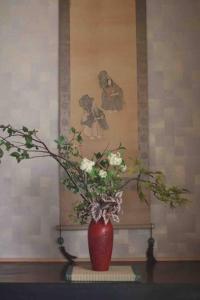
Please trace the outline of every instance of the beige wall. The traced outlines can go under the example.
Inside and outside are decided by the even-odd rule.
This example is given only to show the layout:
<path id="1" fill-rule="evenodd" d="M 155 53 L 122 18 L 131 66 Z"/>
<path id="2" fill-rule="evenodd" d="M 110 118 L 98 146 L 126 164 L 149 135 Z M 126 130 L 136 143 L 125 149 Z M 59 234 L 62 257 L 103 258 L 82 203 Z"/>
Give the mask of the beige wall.
<path id="1" fill-rule="evenodd" d="M 149 86 L 149 103 L 150 159 L 151 167 L 161 169 L 166 173 L 168 182 L 179 184 L 186 187 L 191 191 L 191 196 L 192 204 L 188 206 L 184 209 L 170 210 L 155 202 L 152 206 L 152 219 L 156 224 L 155 235 L 157 243 L 157 255 L 161 257 L 188 257 L 195 256 L 200 258 L 200 148 L 200 61 L 199 57 L 200 49 L 200 1 L 192 0 L 149 0 L 147 4 L 148 48 L 148 62 L 149 70 L 148 74 Z"/>
<path id="2" fill-rule="evenodd" d="M 161 169 L 166 172 L 168 181 L 187 186 L 191 191 L 192 204 L 186 208 L 171 211 L 154 201 L 152 208 L 152 221 L 155 222 L 156 252 L 157 257 L 195 257 L 200 256 L 200 220 L 199 216 L 200 210 L 200 163 L 199 156 L 200 148 L 199 61 L 199 36 L 200 26 L 199 22 L 200 2 L 193 0 L 147 0 L 149 84 L 150 157 L 151 167 Z M 52 142 L 57 135 L 58 97 L 57 71 L 58 19 L 58 6 L 56 0 L 17 0 L 1 0 L 0 5 L 0 116 L 0 123 L 12 123 L 18 126 L 25 124 L 29 126 L 38 128 L 42 136 L 53 147 Z M 54 229 L 58 221 L 58 177 L 57 166 L 51 160 L 30 161 L 24 162 L 19 165 L 9 159 L 0 165 L 0 224 L 1 228 L 0 239 L 0 259 L 7 258 L 60 258 L 55 242 L 56 235 Z M 134 257 L 144 257 L 148 235 L 148 231 L 144 230 L 124 230 L 115 232 L 115 243 L 113 257 L 129 258 Z M 88 257 L 87 244 L 87 235 L 85 231 L 65 233 L 66 245 L 67 249 L 80 257 Z"/>
<path id="3" fill-rule="evenodd" d="M 38 129 L 45 140 L 49 143 L 57 136 L 58 88 L 57 80 L 58 50 L 58 5 L 56 0 L 21 0 L 17 1 L 9 0 L 0 0 L 0 7 L 0 123 L 11 123 L 17 126 L 26 125 Z M 43 257 L 54 257 L 58 255 L 55 240 L 56 236 L 54 229 L 58 219 L 58 167 L 53 161 L 48 160 L 26 161 L 18 165 L 9 158 L 2 162 L 0 168 L 0 258 Z"/>

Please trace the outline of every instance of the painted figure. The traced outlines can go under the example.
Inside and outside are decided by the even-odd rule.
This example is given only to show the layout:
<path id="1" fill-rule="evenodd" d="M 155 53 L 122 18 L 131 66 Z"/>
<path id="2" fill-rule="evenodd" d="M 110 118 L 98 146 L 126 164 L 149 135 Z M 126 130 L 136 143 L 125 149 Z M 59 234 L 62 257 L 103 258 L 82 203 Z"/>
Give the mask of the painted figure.
<path id="1" fill-rule="evenodd" d="M 121 88 L 114 82 L 105 70 L 103 71 L 102 71 L 98 74 L 99 84 L 102 89 L 102 103 L 101 107 L 105 110 L 118 111 L 122 110 L 124 102 L 123 101 L 123 92 Z"/>
<path id="2" fill-rule="evenodd" d="M 81 124 L 83 125 L 83 131 L 85 135 L 92 139 L 99 138 L 103 137 L 102 136 L 102 130 L 105 130 L 109 128 L 108 124 L 107 123 L 105 115 L 103 111 L 95 105 L 94 100 L 94 98 L 93 98 L 88 95 L 84 95 L 80 98 L 79 103 L 82 108 L 83 108 L 84 112 L 83 116 L 81 120 Z"/>

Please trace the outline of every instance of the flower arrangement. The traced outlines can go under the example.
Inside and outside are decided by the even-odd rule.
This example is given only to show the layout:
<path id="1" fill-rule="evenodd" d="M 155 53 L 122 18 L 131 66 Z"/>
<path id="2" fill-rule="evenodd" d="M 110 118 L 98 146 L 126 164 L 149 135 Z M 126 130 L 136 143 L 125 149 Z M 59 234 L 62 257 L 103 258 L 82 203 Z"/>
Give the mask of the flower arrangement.
<path id="1" fill-rule="evenodd" d="M 159 171 L 153 172 L 142 166 L 141 162 L 136 160 L 134 166 L 134 171 L 130 172 L 124 159 L 124 153 L 126 149 L 120 144 L 116 149 L 106 149 L 101 152 L 94 153 L 90 158 L 82 156 L 81 147 L 83 140 L 81 133 L 74 128 L 70 129 L 69 137 L 61 135 L 55 142 L 57 146 L 57 153 L 51 151 L 44 141 L 39 138 L 38 133 L 35 129 L 31 130 L 24 126 L 20 129 L 16 129 L 10 125 L 0 125 L 0 159 L 3 158 L 5 151 L 12 157 L 16 159 L 18 163 L 26 159 L 31 159 L 41 157 L 50 157 L 56 160 L 57 162 L 64 171 L 64 177 L 62 181 L 66 188 L 71 191 L 80 195 L 80 200 L 75 206 L 75 213 L 77 218 L 81 224 L 86 223 L 92 218 L 96 222 L 101 219 L 106 223 L 111 219 L 119 223 L 119 215 L 121 210 L 123 194 L 123 191 L 130 181 L 135 181 L 138 194 L 140 199 L 148 203 L 146 192 L 150 190 L 157 199 L 174 207 L 184 203 L 188 200 L 183 196 L 188 190 L 174 186 L 167 186 L 164 179 L 163 173 Z"/>

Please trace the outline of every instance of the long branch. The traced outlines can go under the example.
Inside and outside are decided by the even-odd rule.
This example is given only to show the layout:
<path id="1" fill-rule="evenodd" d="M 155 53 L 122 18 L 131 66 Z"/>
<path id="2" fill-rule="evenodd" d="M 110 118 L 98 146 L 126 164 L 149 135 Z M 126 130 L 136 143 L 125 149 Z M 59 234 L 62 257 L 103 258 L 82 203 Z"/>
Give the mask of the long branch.
<path id="1" fill-rule="evenodd" d="M 45 148 L 50 155 L 51 156 L 57 161 L 60 166 L 64 169 L 67 174 L 67 175 L 76 188 L 79 189 L 78 185 L 76 183 L 73 179 L 70 173 L 67 169 L 65 165 L 60 161 L 59 156 L 60 155 L 55 154 L 49 150 L 49 147 L 48 149 L 47 145 L 36 136 L 36 138 L 38 138 L 38 142 L 40 142 Z M 80 192 L 81 197 L 85 200 L 87 201 L 87 198 L 81 193 Z M 63 159 L 68 162 L 69 161 L 62 157 L 60 158 Z"/>
<path id="2" fill-rule="evenodd" d="M 125 182 L 125 183 L 121 185 L 119 189 L 121 190 L 126 186 L 132 181 L 137 181 L 138 179 L 138 177 L 133 177 L 131 178 Z"/>
<path id="3" fill-rule="evenodd" d="M 32 159 L 46 157 L 51 157 L 51 155 L 39 155 L 37 156 L 38 155 L 29 157 L 29 159 Z"/>
<path id="4" fill-rule="evenodd" d="M 5 137 L 0 136 L 0 139 L 5 141 L 5 142 L 9 143 L 9 144 L 12 148 L 19 149 L 21 151 L 27 151 L 29 153 L 47 153 L 46 151 L 37 149 L 38 150 L 28 149 L 27 149 L 25 144 L 21 143 L 20 144 L 21 146 L 15 144 L 19 143 L 15 141 L 13 142 L 11 142 L 7 140 L 8 138 L 9 137 L 3 138 Z M 23 147 L 25 148 L 22 148 Z"/>
<path id="5" fill-rule="evenodd" d="M 41 148 L 45 149 L 46 151 L 39 150 L 35 150 L 34 152 L 43 153 L 48 153 L 48 155 L 43 155 L 43 157 L 46 156 L 50 156 L 54 158 L 58 163 L 65 171 L 68 177 L 71 181 L 74 186 L 78 189 L 79 189 L 78 185 L 76 183 L 73 179 L 70 173 L 66 167 L 62 162 L 61 160 L 65 160 L 64 161 L 69 163 L 69 161 L 63 157 L 56 154 L 49 150 L 49 149 L 46 144 L 37 137 L 35 133 L 35 138 L 31 136 L 32 140 L 33 141 L 43 146 L 44 147 L 38 146 Z M 24 151 L 25 150 L 30 153 L 30 152 L 34 151 L 30 149 L 25 149 L 17 146 L 11 142 L 6 139 L 12 136 L 4 137 L 0 136 L 0 138 L 4 141 L 9 143 L 11 147 L 18 149 L 20 149 L 20 151 Z M 13 136 L 11 137 L 16 136 L 14 137 L 19 136 L 23 138 L 26 134 L 20 131 L 15 129 L 15 133 L 11 135 Z M 86 201 L 87 201 L 87 198 L 81 193 L 80 192 L 81 197 Z M 37 157 L 33 157 L 31 158 L 35 158 Z M 16 133 L 18 134 L 15 134 Z"/>

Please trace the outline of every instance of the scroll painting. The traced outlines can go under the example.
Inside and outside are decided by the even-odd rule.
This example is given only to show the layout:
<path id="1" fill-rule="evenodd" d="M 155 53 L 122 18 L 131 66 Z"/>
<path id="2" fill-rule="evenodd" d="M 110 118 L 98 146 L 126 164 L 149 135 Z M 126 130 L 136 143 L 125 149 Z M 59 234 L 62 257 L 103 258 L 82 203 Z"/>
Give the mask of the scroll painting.
<path id="1" fill-rule="evenodd" d="M 141 157 L 141 153 L 147 152 L 147 141 L 143 143 L 146 148 L 143 152 L 142 145 L 142 138 L 146 133 L 147 124 L 141 125 L 141 112 L 146 100 L 144 92 L 140 93 L 141 86 L 146 78 L 144 73 L 137 74 L 142 65 L 139 64 L 138 53 L 144 38 L 137 28 L 141 22 L 141 15 L 137 19 L 137 12 L 141 12 L 141 8 L 136 5 L 139 1 L 127 0 L 60 0 L 60 80 L 59 84 L 60 98 L 60 133 L 66 134 L 71 126 L 81 131 L 84 140 L 82 152 L 89 158 L 94 152 L 102 151 L 107 148 L 115 149 L 121 142 L 126 149 L 125 159 Z M 124 192 L 123 213 L 120 218 L 119 228 L 129 228 L 142 224 L 150 224 L 150 218 L 149 209 L 145 204 L 140 202 L 133 187 Z M 67 229 L 79 229 L 84 227 L 77 225 L 73 217 L 73 206 L 79 197 L 61 187 L 61 223 Z M 143 52 L 143 70 L 145 65 L 145 52 Z M 146 112 L 144 111 L 143 120 Z"/>

